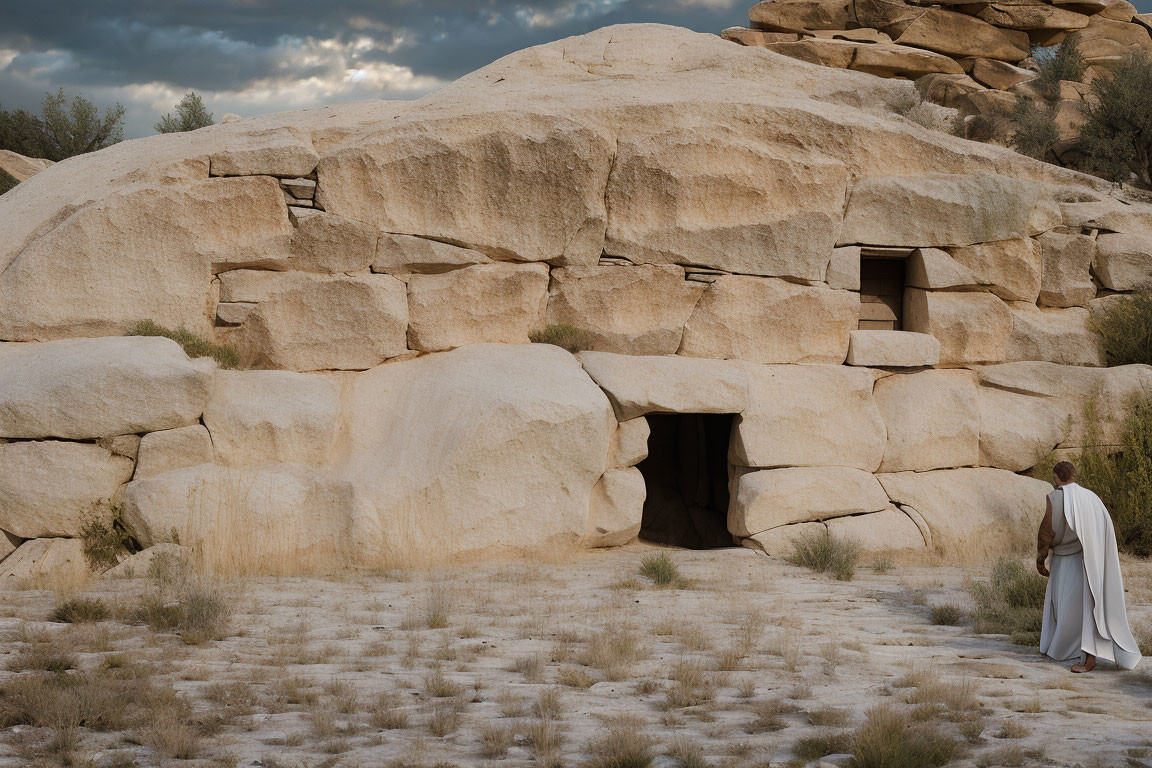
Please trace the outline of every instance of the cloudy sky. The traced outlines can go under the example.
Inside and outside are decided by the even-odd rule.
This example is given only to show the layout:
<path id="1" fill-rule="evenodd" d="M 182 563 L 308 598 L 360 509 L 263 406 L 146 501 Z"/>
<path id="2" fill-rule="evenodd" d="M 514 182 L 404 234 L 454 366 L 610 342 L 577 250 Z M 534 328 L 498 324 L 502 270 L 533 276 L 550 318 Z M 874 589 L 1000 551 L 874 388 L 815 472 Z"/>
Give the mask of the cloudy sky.
<path id="1" fill-rule="evenodd" d="M 0 0 L 0 106 L 37 109 L 45 91 L 62 86 L 69 94 L 81 92 L 102 106 L 118 102 L 126 106 L 127 137 L 151 134 L 153 124 L 191 88 L 200 93 L 217 118 L 230 111 L 246 116 L 365 98 L 414 98 L 512 51 L 614 23 L 658 21 L 710 32 L 745 23 L 749 0 Z M 1152 11 L 1152 0 L 1134 0 L 1141 11 Z"/>

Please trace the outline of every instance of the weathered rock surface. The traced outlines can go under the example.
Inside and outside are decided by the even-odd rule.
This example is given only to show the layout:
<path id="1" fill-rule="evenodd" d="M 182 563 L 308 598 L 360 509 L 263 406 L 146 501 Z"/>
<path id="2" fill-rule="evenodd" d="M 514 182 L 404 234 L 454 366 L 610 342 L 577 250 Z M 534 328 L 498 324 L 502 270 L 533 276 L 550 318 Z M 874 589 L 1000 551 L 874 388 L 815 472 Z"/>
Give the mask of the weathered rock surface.
<path id="1" fill-rule="evenodd" d="M 1049 231 L 1038 238 L 1042 251 L 1042 285 L 1039 297 L 1039 304 L 1056 307 L 1086 306 L 1088 301 L 1095 297 L 1096 289 L 1091 279 L 1090 270 L 1095 254 L 1095 241 L 1087 235 L 1067 234 Z"/>
<path id="2" fill-rule="evenodd" d="M 750 9 L 748 14 L 750 23 L 758 29 L 787 32 L 812 30 L 845 29 L 856 20 L 851 3 L 844 0 L 772 0 L 765 2 L 759 2 Z"/>
<path id="3" fill-rule="evenodd" d="M 258 570 L 279 567 L 290 561 L 297 568 L 309 563 L 337 564 L 347 560 L 352 533 L 353 490 L 350 484 L 301 465 L 273 464 L 260 467 L 232 468 L 209 464 L 201 464 L 134 481 L 125 487 L 121 520 L 129 532 L 145 547 L 176 540 L 183 545 L 202 549 L 209 555 L 237 561 Z"/>
<path id="4" fill-rule="evenodd" d="M 1090 311 L 1081 307 L 1059 308 L 1042 308 L 1030 303 L 1014 302 L 1009 304 L 1012 315 L 1012 330 L 1006 360 L 1042 360 L 1050 362 L 1071 365 L 1101 366 L 1105 364 L 1103 346 L 1100 336 L 1088 327 Z"/>
<path id="5" fill-rule="evenodd" d="M 591 494 L 588 526 L 583 541 L 583 546 L 591 548 L 623 545 L 636 538 L 641 528 L 646 490 L 645 481 L 639 470 L 633 467 L 626 469 L 609 469 L 596 485 Z"/>
<path id="6" fill-rule="evenodd" d="M 212 437 L 207 429 L 201 423 L 175 429 L 158 431 L 145 435 L 141 441 L 139 455 L 133 479 L 138 480 L 173 470 L 195 465 L 214 462 Z"/>
<path id="7" fill-rule="evenodd" d="M 827 270 L 825 280 L 829 288 L 856 291 L 860 291 L 860 266 L 861 250 L 858 246 L 834 247 Z"/>
<path id="8" fill-rule="evenodd" d="M 249 133 L 234 133 L 224 142 L 224 146 L 210 157 L 211 173 L 217 176 L 239 176 L 266 175 L 290 178 L 307 176 L 315 169 L 319 158 L 306 131 L 284 126 L 277 126 Z"/>
<path id="9" fill-rule="evenodd" d="M 476 264 L 490 263 L 491 259 L 478 251 L 420 237 L 390 234 L 381 234 L 378 240 L 376 254 L 371 266 L 373 271 L 394 274 L 416 273 L 427 274 L 436 274 Z"/>
<path id="10" fill-rule="evenodd" d="M 908 258 L 906 264 L 906 286 L 932 290 L 977 288 L 977 279 L 969 268 L 955 259 L 946 251 L 934 248 L 917 248 Z"/>
<path id="11" fill-rule="evenodd" d="M 921 531 L 915 522 L 905 512 L 890 506 L 874 513 L 835 518 L 827 521 L 826 525 L 828 530 L 833 536 L 853 540 L 864 552 L 877 552 L 925 548 L 926 543 Z"/>
<path id="12" fill-rule="evenodd" d="M 953 259 L 970 270 L 977 283 L 987 286 L 992 293 L 1005 300 L 1031 302 L 1035 303 L 1040 293 L 1042 282 L 1042 250 L 1034 238 L 1019 238 L 1015 239 L 947 249 Z"/>
<path id="13" fill-rule="evenodd" d="M 1106 288 L 1118 291 L 1138 291 L 1152 289 L 1152 235 L 1142 236 L 1117 233 L 1101 233 L 1096 240 L 1096 259 L 1093 270 L 1102 285 Z"/>
<path id="14" fill-rule="evenodd" d="M 416 274 L 408 280 L 409 318 L 408 345 L 411 349 L 430 352 L 481 342 L 527 343 L 531 332 L 543 326 L 549 279 L 547 265 L 498 263 L 472 266 L 440 274 Z"/>
<path id="15" fill-rule="evenodd" d="M 1045 398 L 1026 395 L 991 387 L 979 387 L 977 399 L 979 410 L 979 465 L 1020 472 L 1035 466 L 1063 441 L 1067 432 L 1067 424 L 1058 408 Z"/>
<path id="16" fill-rule="evenodd" d="M 623 423 L 651 412 L 694 413 L 738 413 L 746 408 L 748 380 L 743 363 L 688 358 L 676 356 L 635 356 L 589 351 L 577 353 L 578 359 L 594 382 L 607 394 L 619 420 Z"/>
<path id="17" fill-rule="evenodd" d="M 0 437 L 88 439 L 174 428 L 192 423 L 200 417 L 209 395 L 214 365 L 210 359 L 190 360 L 175 342 L 161 337 L 109 337 L 93 339 L 75 339 L 32 344 L 0 344 Z"/>
<path id="18" fill-rule="evenodd" d="M 31 587 L 43 588 L 57 586 L 73 588 L 84 580 L 89 572 L 83 553 L 83 540 L 75 538 L 44 538 L 25 541 L 10 555 L 0 562 L 0 589 L 19 589 Z"/>
<path id="19" fill-rule="evenodd" d="M 546 322 L 550 325 L 569 325 L 589 332 L 596 350 L 636 355 L 674 354 L 680 346 L 684 327 L 704 289 L 704 285 L 685 281 L 683 269 L 676 265 L 622 267 L 613 266 L 569 267 L 553 270 L 546 312 Z"/>
<path id="20" fill-rule="evenodd" d="M 934 366 L 940 361 L 940 342 L 929 334 L 904 331 L 856 330 L 850 332 L 850 344 L 846 361 L 848 365 L 868 367 L 911 367 Z"/>
<path id="21" fill-rule="evenodd" d="M 210 434 L 217 462 L 229 466 L 259 465 L 269 463 L 293 463 L 318 467 L 325 464 L 335 438 L 340 408 L 336 387 L 323 376 L 279 371 L 220 371 L 213 393 L 205 409 L 203 420 Z"/>
<path id="22" fill-rule="evenodd" d="M 1086 408 L 1094 403 L 1098 442 L 1105 447 L 1119 445 L 1128 403 L 1133 396 L 1152 392 L 1152 367 L 1143 365 L 1128 365 L 1109 368 L 1091 368 L 1043 362 L 1015 362 L 985 367 L 978 370 L 981 383 L 1016 392 L 1044 397 L 1060 412 L 1060 424 L 1070 424 L 1070 429 L 1060 448 L 1078 448 L 1084 446 L 1090 432 L 1086 418 Z"/>
<path id="23" fill-rule="evenodd" d="M 846 466 L 872 472 L 878 468 L 884 455 L 886 433 L 883 419 L 872 395 L 874 377 L 871 371 L 843 366 L 763 366 L 747 364 L 748 400 L 744 411 L 735 419 L 729 460 L 735 465 L 749 467 L 816 466 Z"/>
<path id="24" fill-rule="evenodd" d="M 731 275 L 721 277 L 711 284 L 700 299 L 685 327 L 679 354 L 693 357 L 736 358 L 764 364 L 783 363 L 843 363 L 848 349 L 848 333 L 856 327 L 859 315 L 859 296 L 853 292 L 797 285 L 783 280 Z"/>
<path id="25" fill-rule="evenodd" d="M 25 539 L 79 536 L 85 524 L 92 519 L 108 521 L 112 515 L 108 504 L 132 474 L 133 462 L 98 445 L 57 441 L 21 441 L 0 445 L 0 529 Z"/>
<path id="26" fill-rule="evenodd" d="M 883 489 L 871 473 L 857 469 L 834 467 L 799 467 L 753 471 L 742 474 L 736 482 L 734 498 L 728 512 L 728 530 L 735 535 L 745 537 L 773 528 L 794 523 L 820 521 L 842 516 L 877 511 L 888 507 L 888 498 Z"/>
<path id="27" fill-rule="evenodd" d="M 880 471 L 889 472 L 908 470 L 920 471 L 940 468 L 969 466 L 977 464 L 979 452 L 980 417 L 977 401 L 976 375 L 968 371 L 933 370 L 907 374 L 895 374 L 876 381 L 874 397 L 887 429 L 887 445 Z"/>
<path id="28" fill-rule="evenodd" d="M 368 269 L 376 257 L 378 234 L 374 228 L 361 222 L 316 210 L 294 209 L 296 229 L 292 236 L 290 246 L 290 258 L 284 266 L 302 271 L 327 273 L 356 272 Z"/>
<path id="29" fill-rule="evenodd" d="M 1012 315 L 1005 303 L 990 293 L 925 291 L 911 288 L 905 291 L 903 325 L 906 330 L 930 334 L 940 341 L 940 364 L 946 366 L 961 366 L 984 362 L 998 362 L 1006 359 L 1012 327 Z"/>
<path id="30" fill-rule="evenodd" d="M 642 417 L 637 417 L 620 422 L 610 445 L 607 466 L 621 468 L 635 466 L 648 456 L 648 440 L 650 433 L 650 428 L 646 419 Z"/>
<path id="31" fill-rule="evenodd" d="M 1049 192 L 1041 184 L 991 173 L 978 173 L 965 176 L 939 173 L 926 173 L 918 176 L 880 176 L 863 179 L 852 188 L 838 243 L 925 247 L 962 246 L 1029 236 L 1049 230 L 1060 223 L 1060 212 Z"/>
<path id="32" fill-rule="evenodd" d="M 1044 498 L 1051 488 L 1049 483 L 1003 470 L 988 468 L 963 468 L 926 472 L 903 472 L 876 476 L 892 501 L 912 508 L 922 516 L 930 528 L 934 547 L 944 553 L 962 553 L 966 557 L 974 557 L 984 553 L 1002 552 L 1007 546 L 1026 547 L 1035 539 L 1035 519 L 1043 512 Z"/>
<path id="33" fill-rule="evenodd" d="M 1001 29 L 977 18 L 937 7 L 930 7 L 908 24 L 896 39 L 898 43 L 927 49 L 955 56 L 974 56 L 1011 62 L 1017 62 L 1027 57 L 1030 52 L 1028 36 L 1023 32 Z"/>
<path id="34" fill-rule="evenodd" d="M 45 159 L 28 157 L 9 150 L 0 150 L 0 169 L 11 176 L 18 182 L 22 182 L 53 164 L 53 161 Z"/>
<path id="35" fill-rule="evenodd" d="M 501 345 L 481 344 L 378 367 L 356 376 L 346 390 L 344 402 L 348 425 L 334 458 L 338 475 L 356 489 L 352 544 L 361 559 L 379 562 L 419 553 L 437 557 L 484 555 L 542 546 L 578 545 L 588 526 L 590 495 L 604 473 L 608 447 L 616 427 L 608 400 L 569 353 L 550 345 Z"/>
<path id="36" fill-rule="evenodd" d="M 1038 76 L 1035 72 L 1000 61 L 983 58 L 977 58 L 974 63 L 970 74 L 976 80 L 991 88 L 1002 90 L 1006 90 L 1019 83 L 1031 81 Z"/>
<path id="37" fill-rule="evenodd" d="M 826 529 L 825 523 L 808 522 L 774 528 L 754 535 L 743 540 L 742 545 L 761 550 L 772 557 L 786 557 L 794 552 L 794 543 L 798 538 L 823 533 Z"/>
<path id="38" fill-rule="evenodd" d="M 406 332 L 408 320 L 407 292 L 403 281 L 388 275 L 325 275 L 294 272 L 279 273 L 269 296 L 259 302 L 231 338 L 242 353 L 252 358 L 255 365 L 299 371 L 334 369 L 366 369 L 407 351 Z"/>
<path id="39" fill-rule="evenodd" d="M 171 543 L 160 543 L 129 556 L 112 568 L 103 573 L 104 578 L 140 578 L 149 576 L 153 561 L 158 557 L 163 557 L 177 559 L 187 559 L 191 554 L 187 547 Z"/>

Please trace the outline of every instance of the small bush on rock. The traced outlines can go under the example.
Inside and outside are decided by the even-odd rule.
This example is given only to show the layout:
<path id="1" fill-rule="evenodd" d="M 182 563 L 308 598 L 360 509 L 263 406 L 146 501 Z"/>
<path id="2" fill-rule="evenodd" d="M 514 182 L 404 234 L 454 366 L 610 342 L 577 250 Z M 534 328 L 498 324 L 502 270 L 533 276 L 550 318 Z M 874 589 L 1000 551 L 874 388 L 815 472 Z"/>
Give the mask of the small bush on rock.
<path id="1" fill-rule="evenodd" d="M 987 581 L 975 582 L 969 588 L 977 607 L 973 617 L 973 629 L 979 633 L 1008 634 L 1014 643 L 1022 645 L 1038 645 L 1046 585 L 1044 579 L 1017 560 L 1004 558 L 996 562 Z"/>
<path id="2" fill-rule="evenodd" d="M 591 348 L 593 342 L 591 334 L 584 330 L 568 325 L 562 324 L 558 325 L 549 325 L 542 330 L 529 333 L 529 340 L 534 343 L 551 344 L 562 348 L 573 353 Z"/>
<path id="3" fill-rule="evenodd" d="M 205 339 L 183 328 L 172 330 L 159 325 L 150 320 L 138 322 L 127 335 L 136 336 L 156 336 L 168 338 L 177 342 L 189 357 L 212 357 L 223 368 L 237 368 L 239 364 L 239 355 L 235 348 L 227 345 L 219 345 Z"/>
<path id="4" fill-rule="evenodd" d="M 1091 84 L 1091 98 L 1086 101 L 1085 113 L 1086 119 L 1079 132 L 1087 168 L 1117 182 L 1132 182 L 1152 190 L 1152 57 L 1145 53 L 1132 53 L 1117 64 L 1110 75 L 1094 79 Z"/>
<path id="5" fill-rule="evenodd" d="M 793 564 L 808 568 L 819 573 L 830 572 L 837 580 L 848 581 L 853 578 L 860 553 L 859 544 L 853 540 L 832 535 L 830 531 L 826 529 L 818 532 L 811 532 L 800 535 L 793 542 L 793 552 L 786 559 Z"/>
<path id="6" fill-rule="evenodd" d="M 101 600 L 93 598 L 70 598 L 57 605 L 51 615 L 51 621 L 67 623 L 77 623 L 98 622 L 109 618 L 111 614 L 109 607 Z"/>
<path id="7" fill-rule="evenodd" d="M 91 570 L 98 572 L 102 572 L 118 564 L 120 554 L 125 553 L 132 544 L 132 539 L 119 524 L 120 509 L 119 505 L 109 504 L 111 515 L 95 514 L 83 524 L 80 535 L 83 542 L 83 553 Z"/>
<path id="8" fill-rule="evenodd" d="M 1079 50 L 1079 42 L 1077 34 L 1069 34 L 1058 46 L 1050 47 L 1034 48 L 1032 54 L 1038 65 L 1038 76 L 1036 84 L 1047 93 L 1054 91 L 1060 81 L 1082 82 L 1087 67 Z"/>
<path id="9" fill-rule="evenodd" d="M 939 625 L 954 626 L 959 624 L 963 618 L 963 613 L 956 605 L 946 603 L 933 606 L 931 614 L 931 620 L 934 625 Z"/>
<path id="10" fill-rule="evenodd" d="M 1116 366 L 1136 363 L 1152 365 L 1152 292 L 1140 292 L 1116 301 L 1105 310 L 1095 313 L 1090 320 L 1090 327 L 1101 336 L 1108 366 Z"/>
<path id="11" fill-rule="evenodd" d="M 941 732 L 938 727 L 928 723 L 911 723 L 906 715 L 887 705 L 880 705 L 866 712 L 866 722 L 856 729 L 852 737 L 853 768 L 934 768 L 948 764 L 960 757 L 963 747 L 959 741 Z"/>
<path id="12" fill-rule="evenodd" d="M 1059 164 L 1051 148 L 1059 140 L 1059 132 L 1055 122 L 1055 114 L 1053 105 L 1039 104 L 1024 98 L 1017 101 L 1010 119 L 1012 130 L 1010 144 L 1016 151 L 1036 159 Z"/>

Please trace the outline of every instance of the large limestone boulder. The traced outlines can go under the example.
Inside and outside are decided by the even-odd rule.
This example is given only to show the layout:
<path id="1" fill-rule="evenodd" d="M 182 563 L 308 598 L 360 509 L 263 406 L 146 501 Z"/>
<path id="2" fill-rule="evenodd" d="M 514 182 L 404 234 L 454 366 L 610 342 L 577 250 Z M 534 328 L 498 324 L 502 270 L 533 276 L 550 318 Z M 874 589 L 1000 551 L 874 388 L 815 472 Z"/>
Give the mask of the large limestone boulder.
<path id="1" fill-rule="evenodd" d="M 1013 302 L 1009 304 L 1012 315 L 1012 328 L 1006 360 L 1040 360 L 1070 365 L 1102 366 L 1105 362 L 1102 341 L 1099 335 L 1088 326 L 1090 311 L 1081 307 L 1059 308 L 1043 308 L 1026 302 Z"/>
<path id="2" fill-rule="evenodd" d="M 872 473 L 846 467 L 796 467 L 745 472 L 736 480 L 734 497 L 728 511 L 728 530 L 736 536 L 747 537 L 778 526 L 802 522 L 821 521 L 836 517 L 877 511 L 889 506 L 888 497 Z"/>
<path id="3" fill-rule="evenodd" d="M 776 279 L 732 275 L 718 278 L 704 293 L 685 327 L 679 354 L 695 357 L 734 358 L 765 364 L 782 363 L 843 363 L 848 350 L 848 333 L 856 328 L 859 316 L 859 295 L 853 292 L 832 290 L 821 286 L 803 286 Z"/>
<path id="4" fill-rule="evenodd" d="M 175 342 L 161 337 L 111 337 L 107 338 L 66 340 L 29 344 L 0 344 L 0 438 L 43 438 L 88 439 L 175 428 L 199 420 L 210 392 L 214 366 L 210 359 L 190 360 Z"/>
<path id="5" fill-rule="evenodd" d="M 933 248 L 918 248 L 906 259 L 906 286 L 929 290 L 960 289 L 975 289 L 979 283 L 972 270 L 955 259 L 944 250 Z"/>
<path id="6" fill-rule="evenodd" d="M 1097 293 L 1091 278 L 1090 269 L 1095 256 L 1096 244 L 1090 236 L 1049 231 L 1038 238 L 1042 251 L 1042 284 L 1038 299 L 1040 304 L 1055 307 L 1085 306 Z"/>
<path id="7" fill-rule="evenodd" d="M 1034 238 L 1017 238 L 1013 239 L 947 249 L 953 259 L 969 269 L 979 284 L 987 286 L 989 291 L 1005 300 L 1015 301 L 1036 302 L 1041 289 L 1042 277 L 1042 250 Z"/>
<path id="8" fill-rule="evenodd" d="M 606 131 L 536 109 L 507 111 L 492 103 L 481 121 L 460 114 L 374 125 L 366 135 L 321 157 L 317 171 L 321 181 L 315 198 L 326 211 L 367 223 L 385 232 L 428 237 L 480 251 L 488 256 L 524 261 L 562 260 L 569 264 L 594 264 L 604 248 L 605 190 L 613 156 L 613 143 Z M 562 179 L 542 169 L 564 169 Z"/>
<path id="9" fill-rule="evenodd" d="M 863 244 L 894 246 L 962 246 L 1030 236 L 1049 230 L 1060 223 L 1060 212 L 1049 191 L 1037 183 L 990 173 L 964 175 L 927 173 L 916 176 L 877 176 L 861 180 L 852 188 L 838 245 Z"/>
<path id="10" fill-rule="evenodd" d="M 979 426 L 979 465 L 1015 471 L 1024 471 L 1036 465 L 1064 440 L 1069 427 L 1059 408 L 1045 398 L 1026 395 L 992 387 L 978 387 Z"/>
<path id="11" fill-rule="evenodd" d="M 684 327 L 704 288 L 702 284 L 684 281 L 684 270 L 676 265 L 622 267 L 614 266 L 569 267 L 552 270 L 545 320 L 550 325 L 569 325 L 586 331 L 591 337 L 595 349 L 623 354 L 644 355 L 674 354 L 680 346 Z"/>
<path id="12" fill-rule="evenodd" d="M 79 537 L 85 524 L 94 519 L 107 522 L 111 516 L 110 504 L 119 489 L 132 475 L 133 463 L 130 459 L 115 455 L 105 448 L 92 444 L 56 441 L 21 441 L 0 445 L 0 529 L 22 538 Z"/>
<path id="13" fill-rule="evenodd" d="M 293 215 L 295 229 L 290 242 L 289 259 L 282 266 L 303 271 L 328 273 L 357 272 L 370 268 L 376 258 L 379 233 L 367 224 L 313 209 L 295 209 Z"/>
<path id="14" fill-rule="evenodd" d="M 976 465 L 979 453 L 980 415 L 978 410 L 976 376 L 970 371 L 931 370 L 908 374 L 895 374 L 876 381 L 874 397 L 887 429 L 887 445 L 880 471 L 889 472 L 908 470 L 922 471 L 930 469 Z"/>
<path id="15" fill-rule="evenodd" d="M 738 362 L 696 359 L 674 356 L 633 356 L 591 351 L 577 353 L 578 359 L 594 382 L 604 390 L 622 424 L 651 412 L 692 413 L 739 413 L 747 404 L 747 378 L 744 365 Z"/>
<path id="16" fill-rule="evenodd" d="M 764 366 L 747 364 L 748 400 L 744 411 L 735 419 L 729 459 L 734 465 L 747 467 L 834 466 L 853 467 L 870 472 L 878 468 L 884 455 L 886 434 L 883 418 L 872 395 L 874 376 L 870 370 L 841 366 Z"/>
<path id="17" fill-rule="evenodd" d="M 584 547 L 592 548 L 624 545 L 635 539 L 641 528 L 646 490 L 645 480 L 639 469 L 633 468 L 609 469 L 592 490 L 588 523 L 582 543 Z"/>
<path id="18" fill-rule="evenodd" d="M 51 160 L 27 157 L 18 153 L 7 150 L 0 150 L 0 169 L 12 177 L 18 182 L 22 182 L 53 164 Z"/>
<path id="19" fill-rule="evenodd" d="M 1085 226 L 1095 228 L 1109 232 L 1125 234 L 1147 238 L 1152 238 L 1152 204 L 1143 204 L 1135 203 L 1123 205 L 1110 201 L 1098 209 Z"/>
<path id="20" fill-rule="evenodd" d="M 877 552 L 922 549 L 927 545 L 922 532 L 915 521 L 905 512 L 895 507 L 890 506 L 874 513 L 835 518 L 827 521 L 826 526 L 832 536 L 853 540 L 864 552 Z"/>
<path id="21" fill-rule="evenodd" d="M 280 371 L 220 371 L 212 394 L 202 418 L 209 433 L 217 462 L 229 466 L 242 466 L 272 463 L 293 463 L 318 467 L 325 464 L 336 435 L 340 404 L 335 385 L 323 376 Z"/>
<path id="22" fill-rule="evenodd" d="M 799 539 L 815 535 L 821 535 L 827 530 L 827 526 L 821 522 L 807 522 L 773 528 L 742 540 L 742 545 L 754 549 L 760 550 L 771 557 L 789 557 L 795 550 L 795 543 Z"/>
<path id="23" fill-rule="evenodd" d="M 353 490 L 350 484 L 299 464 L 271 464 L 260 467 L 233 468 L 204 463 L 129 482 L 124 491 L 121 521 L 144 548 L 161 543 L 179 543 L 199 551 L 208 563 L 229 563 L 260 571 L 294 570 L 321 565 L 338 565 L 349 560 L 352 537 Z"/>
<path id="24" fill-rule="evenodd" d="M 970 75 L 976 80 L 991 88 L 1005 91 L 1017 84 L 1034 80 L 1038 75 L 1033 71 L 1004 62 L 985 58 L 978 58 L 974 60 Z"/>
<path id="25" fill-rule="evenodd" d="M 901 472 L 876 476 L 892 501 L 912 508 L 928 523 L 933 545 L 939 552 L 961 555 L 968 559 L 985 554 L 996 554 L 1025 547 L 1034 542 L 1036 521 L 1043 512 L 1045 495 L 1052 489 L 1049 483 L 1003 470 L 988 468 L 963 468 L 926 472 Z"/>
<path id="26" fill-rule="evenodd" d="M 1033 30 L 1062 30 L 1069 31 L 1085 28 L 1089 22 L 1089 17 L 1081 13 L 1052 5 L 1038 4 L 1019 4 L 1005 3 L 989 5 L 977 14 L 978 18 L 1000 28 L 1028 31 Z"/>
<path id="27" fill-rule="evenodd" d="M 336 275 L 289 272 L 271 274 L 275 279 L 262 282 L 270 293 L 260 298 L 243 323 L 229 338 L 255 366 L 302 371 L 342 369 L 366 369 L 407 351 L 408 300 L 405 284 L 393 276 L 380 274 Z M 230 301 L 245 301 L 241 297 Z"/>
<path id="28" fill-rule="evenodd" d="M 774 40 L 755 43 L 772 51 L 803 61 L 828 67 L 864 72 L 881 77 L 915 79 L 937 73 L 958 75 L 963 73 L 962 67 L 951 57 L 923 49 L 893 44 L 889 41 L 879 42 L 806 36 L 797 40 Z M 845 36 L 866 30 L 845 30 Z"/>
<path id="29" fill-rule="evenodd" d="M 432 557 L 474 556 L 552 546 L 577 546 L 587 532 L 591 493 L 605 471 L 608 448 L 617 425 L 607 398 L 570 354 L 552 345 L 502 345 L 482 344 L 381 366 L 355 376 L 345 389 L 344 404 L 347 424 L 333 457 L 337 475 L 356 489 L 352 540 L 355 553 L 363 561 L 381 563 L 419 553 Z"/>
<path id="30" fill-rule="evenodd" d="M 292 232 L 280 188 L 272 177 L 206 179 L 196 184 L 136 183 L 74 212 L 16 252 L 0 257 L 0 340 L 48 340 L 69 337 L 121 335 L 139 321 L 150 319 L 169 328 L 185 327 L 201 334 L 210 334 L 210 283 L 214 263 L 259 261 L 267 250 L 283 252 Z"/>
<path id="31" fill-rule="evenodd" d="M 909 288 L 904 292 L 903 329 L 914 332 L 930 334 L 940 341 L 940 364 L 946 366 L 962 366 L 977 363 L 1007 360 L 1008 348 L 1012 327 L 1012 315 L 1005 303 L 991 293 L 926 291 Z"/>
<path id="32" fill-rule="evenodd" d="M 439 274 L 416 274 L 408 280 L 409 304 L 408 344 L 411 349 L 428 352 L 443 350 L 478 342 L 528 343 L 530 332 L 542 327 L 549 282 L 547 265 L 495 263 L 478 265 Z"/>
<path id="33" fill-rule="evenodd" d="M 982 384 L 1006 390 L 1045 398 L 1060 413 L 1060 423 L 1069 425 L 1067 437 L 1060 443 L 1060 448 L 1078 448 L 1085 445 L 1094 431 L 1097 443 L 1103 446 L 1116 446 L 1120 443 L 1128 405 L 1133 397 L 1152 393 L 1152 366 L 1130 365 L 1107 368 L 1092 368 L 1043 362 L 1016 362 L 979 368 L 978 374 Z M 1090 423 L 1087 411 L 1091 407 L 1095 423 Z"/>
<path id="34" fill-rule="evenodd" d="M 315 170 L 319 157 L 307 132 L 287 127 L 276 126 L 243 134 L 232 134 L 209 159 L 212 176 L 239 176 L 264 175 L 290 178 L 307 176 Z"/>
<path id="35" fill-rule="evenodd" d="M 937 7 L 930 7 L 911 21 L 895 39 L 900 44 L 924 48 L 953 56 L 967 56 L 1017 62 L 1027 57 L 1030 53 L 1029 39 L 1025 32 L 1003 29 L 971 16 Z"/>
<path id="36" fill-rule="evenodd" d="M 1096 240 L 1096 260 L 1093 266 L 1093 272 L 1105 288 L 1118 291 L 1138 291 L 1152 289 L 1152 235 L 1142 236 L 1117 233 L 1101 233 Z"/>
<path id="37" fill-rule="evenodd" d="M 845 0 L 769 0 L 758 3 L 749 10 L 749 20 L 753 27 L 764 30 L 785 32 L 815 30 L 844 29 L 855 25 L 855 15 L 852 9 L 852 3 Z"/>
<path id="38" fill-rule="evenodd" d="M 903 331 L 865 330 L 855 330 L 850 332 L 850 345 L 846 361 L 848 365 L 870 367 L 916 367 L 935 366 L 940 360 L 940 343 L 936 338 L 928 334 Z"/>
<path id="39" fill-rule="evenodd" d="M 84 582 L 90 572 L 83 554 L 83 540 L 76 538 L 44 538 L 25 541 L 10 555 L 0 562 L 0 589 L 46 588 L 50 587 L 73 588 Z"/>
<path id="40" fill-rule="evenodd" d="M 604 252 L 639 263 L 700 265 L 734 272 L 812 280 L 822 280 L 843 209 L 848 176 L 843 162 L 747 134 L 740 118 L 723 112 L 682 118 L 662 130 L 621 140 L 606 193 L 609 220 Z M 703 131 L 710 136 L 708 141 L 697 140 Z"/>
<path id="41" fill-rule="evenodd" d="M 201 423 L 175 429 L 158 431 L 146 434 L 140 442 L 136 467 L 133 478 L 137 480 L 186 467 L 213 462 L 214 456 L 212 437 L 206 427 Z"/>
<path id="42" fill-rule="evenodd" d="M 620 422 L 610 445 L 607 466 L 611 468 L 623 468 L 635 466 L 648 456 L 648 439 L 650 435 L 650 429 L 647 419 L 640 417 L 636 417 Z"/>

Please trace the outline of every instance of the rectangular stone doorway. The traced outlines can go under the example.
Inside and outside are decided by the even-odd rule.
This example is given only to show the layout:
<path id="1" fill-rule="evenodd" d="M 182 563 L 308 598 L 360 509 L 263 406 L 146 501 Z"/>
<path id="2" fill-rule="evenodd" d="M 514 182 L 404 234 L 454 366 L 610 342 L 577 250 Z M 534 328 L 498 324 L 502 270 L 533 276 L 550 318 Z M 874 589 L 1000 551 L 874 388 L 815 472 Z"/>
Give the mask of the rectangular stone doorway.
<path id="1" fill-rule="evenodd" d="M 649 414 L 650 435 L 648 440 L 649 454 L 638 466 L 645 480 L 646 492 L 640 538 L 648 541 L 694 549 L 701 549 L 734 546 L 733 538 L 726 527 L 729 502 L 729 475 L 728 452 L 733 420 L 733 414 Z"/>
<path id="2" fill-rule="evenodd" d="M 858 329 L 863 330 L 902 330 L 902 309 L 905 284 L 905 259 L 888 255 L 882 256 L 863 255 L 861 259 L 860 270 L 860 290 L 861 302 Z"/>

